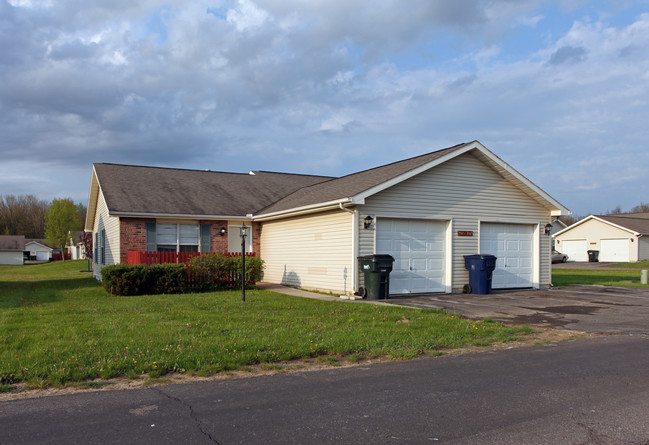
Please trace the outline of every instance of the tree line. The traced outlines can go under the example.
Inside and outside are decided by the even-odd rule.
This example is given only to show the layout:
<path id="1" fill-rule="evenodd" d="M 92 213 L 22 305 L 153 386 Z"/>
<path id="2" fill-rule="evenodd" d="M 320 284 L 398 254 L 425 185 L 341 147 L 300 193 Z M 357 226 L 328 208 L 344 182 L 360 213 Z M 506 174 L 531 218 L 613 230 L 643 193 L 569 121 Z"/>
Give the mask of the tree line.
<path id="1" fill-rule="evenodd" d="M 33 195 L 0 195 L 0 235 L 23 235 L 27 238 L 40 239 L 48 238 L 46 233 L 48 225 L 48 214 L 50 218 L 50 225 L 54 225 L 55 214 L 62 206 L 66 209 L 63 213 L 67 219 L 66 230 L 73 231 L 82 231 L 85 221 L 87 207 L 81 203 L 75 204 L 70 198 L 62 199 L 56 199 L 51 202 L 41 200 Z"/>

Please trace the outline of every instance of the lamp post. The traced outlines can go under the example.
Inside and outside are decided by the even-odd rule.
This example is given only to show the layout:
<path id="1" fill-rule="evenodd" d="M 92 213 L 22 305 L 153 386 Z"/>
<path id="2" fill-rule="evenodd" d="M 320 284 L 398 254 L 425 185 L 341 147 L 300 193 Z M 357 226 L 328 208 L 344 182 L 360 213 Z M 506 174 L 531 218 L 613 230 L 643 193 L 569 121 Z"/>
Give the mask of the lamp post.
<path id="1" fill-rule="evenodd" d="M 246 283 L 245 252 L 245 240 L 247 233 L 248 227 L 246 226 L 244 221 L 240 229 L 241 242 L 242 264 L 241 278 L 242 280 L 242 301 L 245 302 L 245 287 Z"/>

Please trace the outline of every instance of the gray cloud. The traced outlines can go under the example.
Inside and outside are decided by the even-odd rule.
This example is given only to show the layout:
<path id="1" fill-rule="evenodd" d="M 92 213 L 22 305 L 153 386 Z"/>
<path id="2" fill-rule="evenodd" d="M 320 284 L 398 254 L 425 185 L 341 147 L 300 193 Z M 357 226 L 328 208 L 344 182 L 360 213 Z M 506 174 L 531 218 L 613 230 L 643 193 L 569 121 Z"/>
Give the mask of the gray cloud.
<path id="1" fill-rule="evenodd" d="M 464 141 L 479 139 L 516 167 L 544 180 L 547 170 L 567 179 L 558 189 L 554 177 L 540 184 L 570 207 L 576 193 L 556 156 L 576 162 L 586 141 L 590 147 L 615 147 L 625 153 L 616 165 L 621 169 L 625 158 L 648 156 L 630 149 L 646 138 L 643 129 L 649 95 L 645 82 L 638 82 L 649 70 L 649 39 L 621 28 L 602 33 L 597 24 L 581 23 L 537 52 L 508 59 L 498 59 L 498 45 L 526 14 L 537 15 L 538 1 L 427 1 L 417 2 L 341 0 L 295 3 L 283 0 L 191 2 L 170 1 L 163 7 L 155 1 L 53 2 L 51 8 L 18 8 L 0 0 L 0 154 L 0 193 L 21 192 L 9 179 L 27 158 L 45 171 L 89 170 L 91 162 L 115 162 L 240 171 L 258 169 L 327 174 L 342 174 Z M 67 177 L 59 188 L 76 190 L 75 200 L 86 199 L 87 174 Z M 633 44 L 634 58 L 620 57 Z M 649 18 L 637 18 L 641 30 Z M 42 193 L 58 188 L 49 184 Z"/>
<path id="2" fill-rule="evenodd" d="M 566 63 L 572 63 L 579 62 L 584 60 L 587 52 L 584 47 L 579 47 L 565 46 L 560 48 L 555 52 L 553 53 L 548 62 L 551 65 L 558 65 Z"/>

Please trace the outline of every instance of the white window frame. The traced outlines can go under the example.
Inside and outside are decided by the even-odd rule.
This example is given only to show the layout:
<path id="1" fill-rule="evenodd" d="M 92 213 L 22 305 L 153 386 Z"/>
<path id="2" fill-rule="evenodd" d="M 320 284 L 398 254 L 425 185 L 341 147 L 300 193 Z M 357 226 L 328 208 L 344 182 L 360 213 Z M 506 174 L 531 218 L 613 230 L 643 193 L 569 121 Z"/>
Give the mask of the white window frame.
<path id="1" fill-rule="evenodd" d="M 200 228 L 200 224 L 196 223 L 175 223 L 157 222 L 156 225 L 156 250 L 158 250 L 160 246 L 170 246 L 175 245 L 175 252 L 180 252 L 181 246 L 196 246 L 197 250 L 195 251 L 200 252 L 201 248 Z M 175 243 L 160 243 L 159 240 L 160 237 L 158 232 L 161 226 L 166 226 L 175 226 Z M 181 242 L 181 226 L 192 226 L 196 228 L 197 236 L 196 243 L 187 243 Z"/>

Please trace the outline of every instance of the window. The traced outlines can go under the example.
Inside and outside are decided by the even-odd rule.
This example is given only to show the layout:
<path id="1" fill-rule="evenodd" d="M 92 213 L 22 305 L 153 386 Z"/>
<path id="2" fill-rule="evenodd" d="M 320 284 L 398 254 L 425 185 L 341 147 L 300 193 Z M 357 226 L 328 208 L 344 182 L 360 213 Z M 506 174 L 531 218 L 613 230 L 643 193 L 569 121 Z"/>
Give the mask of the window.
<path id="1" fill-rule="evenodd" d="M 241 253 L 241 241 L 240 230 L 241 224 L 237 225 L 228 225 L 228 251 Z M 248 234 L 245 240 L 245 252 L 252 252 L 252 233 L 253 231 L 251 225 L 247 224 L 248 230 Z"/>
<path id="2" fill-rule="evenodd" d="M 199 241 L 200 233 L 198 224 L 169 224 L 161 223 L 156 226 L 157 246 L 157 252 L 199 252 Z"/>

